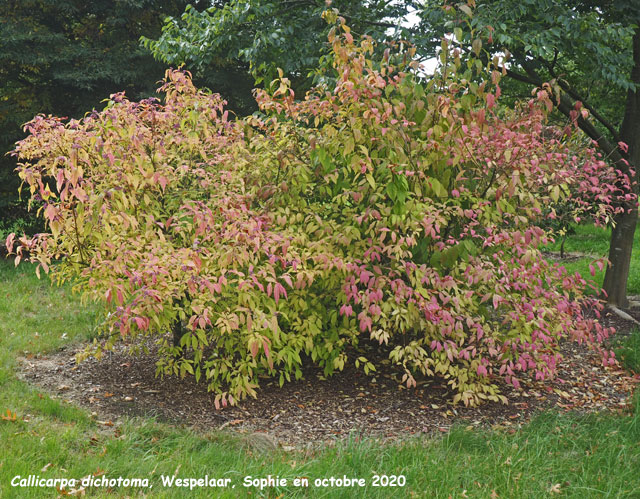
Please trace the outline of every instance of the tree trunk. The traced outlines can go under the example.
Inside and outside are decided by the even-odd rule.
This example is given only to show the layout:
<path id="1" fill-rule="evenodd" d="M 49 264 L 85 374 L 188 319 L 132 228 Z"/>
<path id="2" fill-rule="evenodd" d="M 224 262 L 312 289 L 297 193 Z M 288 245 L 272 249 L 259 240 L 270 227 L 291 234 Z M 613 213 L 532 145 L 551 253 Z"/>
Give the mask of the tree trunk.
<path id="1" fill-rule="evenodd" d="M 638 205 L 636 201 L 627 204 L 625 213 L 618 215 L 615 220 L 616 224 L 612 231 L 609 255 L 610 265 L 607 269 L 602 289 L 607 293 L 607 303 L 625 308 L 628 304 L 626 293 L 629 274 L 634 236 L 638 220 Z M 628 90 L 624 117 L 620 130 L 620 139 L 628 145 L 628 151 L 624 156 L 627 162 L 618 160 L 617 165 L 624 173 L 629 173 L 631 169 L 635 169 L 635 176 L 631 179 L 637 181 L 632 190 L 637 194 L 639 192 L 637 183 L 640 178 L 638 170 L 640 166 L 640 28 L 636 28 L 633 39 L 633 57 L 634 63 L 631 74 L 631 80 L 638 86 L 638 90 Z"/>
<path id="2" fill-rule="evenodd" d="M 615 221 L 616 225 L 612 231 L 609 253 L 609 258 L 611 265 L 607 268 L 603 285 L 603 289 L 607 294 L 607 300 L 608 304 L 620 307 L 628 307 L 627 292 L 627 283 L 629 275 L 634 235 L 638 218 L 638 210 L 636 206 L 630 213 L 625 213 L 618 216 Z"/>

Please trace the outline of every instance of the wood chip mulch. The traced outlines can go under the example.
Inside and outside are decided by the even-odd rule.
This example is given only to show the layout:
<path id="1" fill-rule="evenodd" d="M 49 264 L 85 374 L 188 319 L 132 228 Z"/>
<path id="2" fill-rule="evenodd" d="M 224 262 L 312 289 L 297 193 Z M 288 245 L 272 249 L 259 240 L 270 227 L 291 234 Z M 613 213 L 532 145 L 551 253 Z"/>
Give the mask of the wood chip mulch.
<path id="1" fill-rule="evenodd" d="M 528 421 L 534 413 L 549 409 L 586 412 L 603 411 L 625 412 L 629 409 L 632 392 L 640 380 L 640 374 L 629 373 L 618 366 L 604 368 L 598 355 L 583 346 L 567 342 L 561 347 L 564 358 L 555 380 L 545 385 L 525 379 L 521 391 L 504 385 L 503 392 L 509 399 L 509 404 L 489 403 L 473 408 L 450 404 L 451 394 L 440 380 L 423 380 L 416 389 L 403 388 L 397 375 L 376 373 L 368 376 L 352 367 L 325 380 L 316 368 L 306 367 L 302 380 L 279 387 L 277 382 L 263 378 L 257 400 L 247 398 L 238 406 L 216 410 L 204 382 L 197 384 L 193 378 L 155 378 L 155 358 L 152 354 L 130 358 L 122 347 L 105 355 L 101 361 L 90 359 L 76 366 L 75 351 L 65 350 L 46 356 L 22 358 L 21 377 L 59 398 L 86 408 L 104 425 L 116 424 L 124 416 L 153 416 L 162 421 L 207 430 L 226 428 L 235 430 L 255 441 L 288 448 L 312 445 L 345 437 L 353 433 L 392 439 L 415 434 L 447 432 L 453 424 L 514 429 Z M 618 335 L 625 335 L 636 325 L 608 312 L 603 321 L 618 328 Z M 640 321 L 640 303 L 626 311 Z"/>

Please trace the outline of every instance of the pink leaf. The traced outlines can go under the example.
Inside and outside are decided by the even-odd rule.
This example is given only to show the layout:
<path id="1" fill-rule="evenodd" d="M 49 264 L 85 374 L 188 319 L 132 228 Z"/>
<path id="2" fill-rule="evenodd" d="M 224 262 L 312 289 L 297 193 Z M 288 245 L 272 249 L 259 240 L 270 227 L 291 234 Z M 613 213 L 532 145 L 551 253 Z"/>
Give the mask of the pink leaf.
<path id="1" fill-rule="evenodd" d="M 363 332 L 367 330 L 371 331 L 372 323 L 372 319 L 368 316 L 364 315 L 364 313 L 361 313 L 359 317 L 360 319 L 360 324 L 359 326 L 361 331 Z"/>
<path id="2" fill-rule="evenodd" d="M 249 344 L 249 347 L 251 355 L 255 358 L 258 352 L 259 346 L 258 342 L 254 340 L 251 340 Z"/>
<path id="3" fill-rule="evenodd" d="M 159 184 L 161 188 L 163 193 L 164 193 L 166 186 L 168 182 L 166 178 L 163 176 L 159 176 L 158 179 L 158 184 Z"/>
<path id="4" fill-rule="evenodd" d="M 273 368 L 273 361 L 271 357 L 270 356 L 269 344 L 268 339 L 264 338 L 263 339 L 263 348 L 268 361 L 269 366 L 272 370 Z"/>
<path id="5" fill-rule="evenodd" d="M 493 305 L 496 310 L 502 300 L 500 296 L 496 294 L 494 294 L 493 297 Z"/>
<path id="6" fill-rule="evenodd" d="M 8 236 L 5 243 L 8 254 L 12 253 L 15 236 L 15 232 L 8 235 Z"/>
<path id="7" fill-rule="evenodd" d="M 286 290 L 280 283 L 276 283 L 274 287 L 274 297 L 276 304 L 278 303 L 280 296 L 280 295 L 284 295 L 285 299 L 287 296 Z"/>
<path id="8" fill-rule="evenodd" d="M 352 308 L 351 305 L 345 304 L 340 308 L 340 315 L 344 315 L 347 317 L 351 316 L 354 313 Z"/>
<path id="9" fill-rule="evenodd" d="M 56 178 L 56 187 L 58 191 L 59 192 L 60 192 L 64 181 L 64 171 L 63 169 L 59 169 Z"/>
<path id="10" fill-rule="evenodd" d="M 487 105 L 488 108 L 490 109 L 494 107 L 495 105 L 495 97 L 493 94 L 489 93 L 488 93 L 486 97 Z"/>
<path id="11" fill-rule="evenodd" d="M 286 274 L 282 276 L 282 279 L 287 283 L 290 288 L 293 288 L 293 285 L 292 280 L 290 275 Z"/>

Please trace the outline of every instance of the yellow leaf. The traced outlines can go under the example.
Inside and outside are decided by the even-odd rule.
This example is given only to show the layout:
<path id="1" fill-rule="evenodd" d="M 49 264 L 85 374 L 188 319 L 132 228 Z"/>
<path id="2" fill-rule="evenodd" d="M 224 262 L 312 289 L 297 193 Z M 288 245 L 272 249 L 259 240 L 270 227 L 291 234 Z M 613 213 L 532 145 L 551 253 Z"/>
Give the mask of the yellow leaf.
<path id="1" fill-rule="evenodd" d="M 552 486 L 549 491 L 550 493 L 557 494 L 561 493 L 560 483 L 559 485 L 559 483 Z"/>
<path id="2" fill-rule="evenodd" d="M 371 174 L 367 174 L 366 177 L 367 182 L 368 182 L 373 189 L 375 189 L 376 185 L 375 179 L 374 178 Z"/>

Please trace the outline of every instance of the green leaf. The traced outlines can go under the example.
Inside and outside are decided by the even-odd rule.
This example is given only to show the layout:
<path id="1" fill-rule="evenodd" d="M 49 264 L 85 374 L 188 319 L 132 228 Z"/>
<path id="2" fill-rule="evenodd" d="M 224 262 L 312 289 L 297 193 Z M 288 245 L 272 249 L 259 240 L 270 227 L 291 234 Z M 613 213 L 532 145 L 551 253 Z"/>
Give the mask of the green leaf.
<path id="1" fill-rule="evenodd" d="M 429 183 L 435 195 L 439 198 L 446 198 L 448 197 L 448 193 L 447 191 L 438 179 L 432 177 L 428 179 L 428 183 Z"/>

